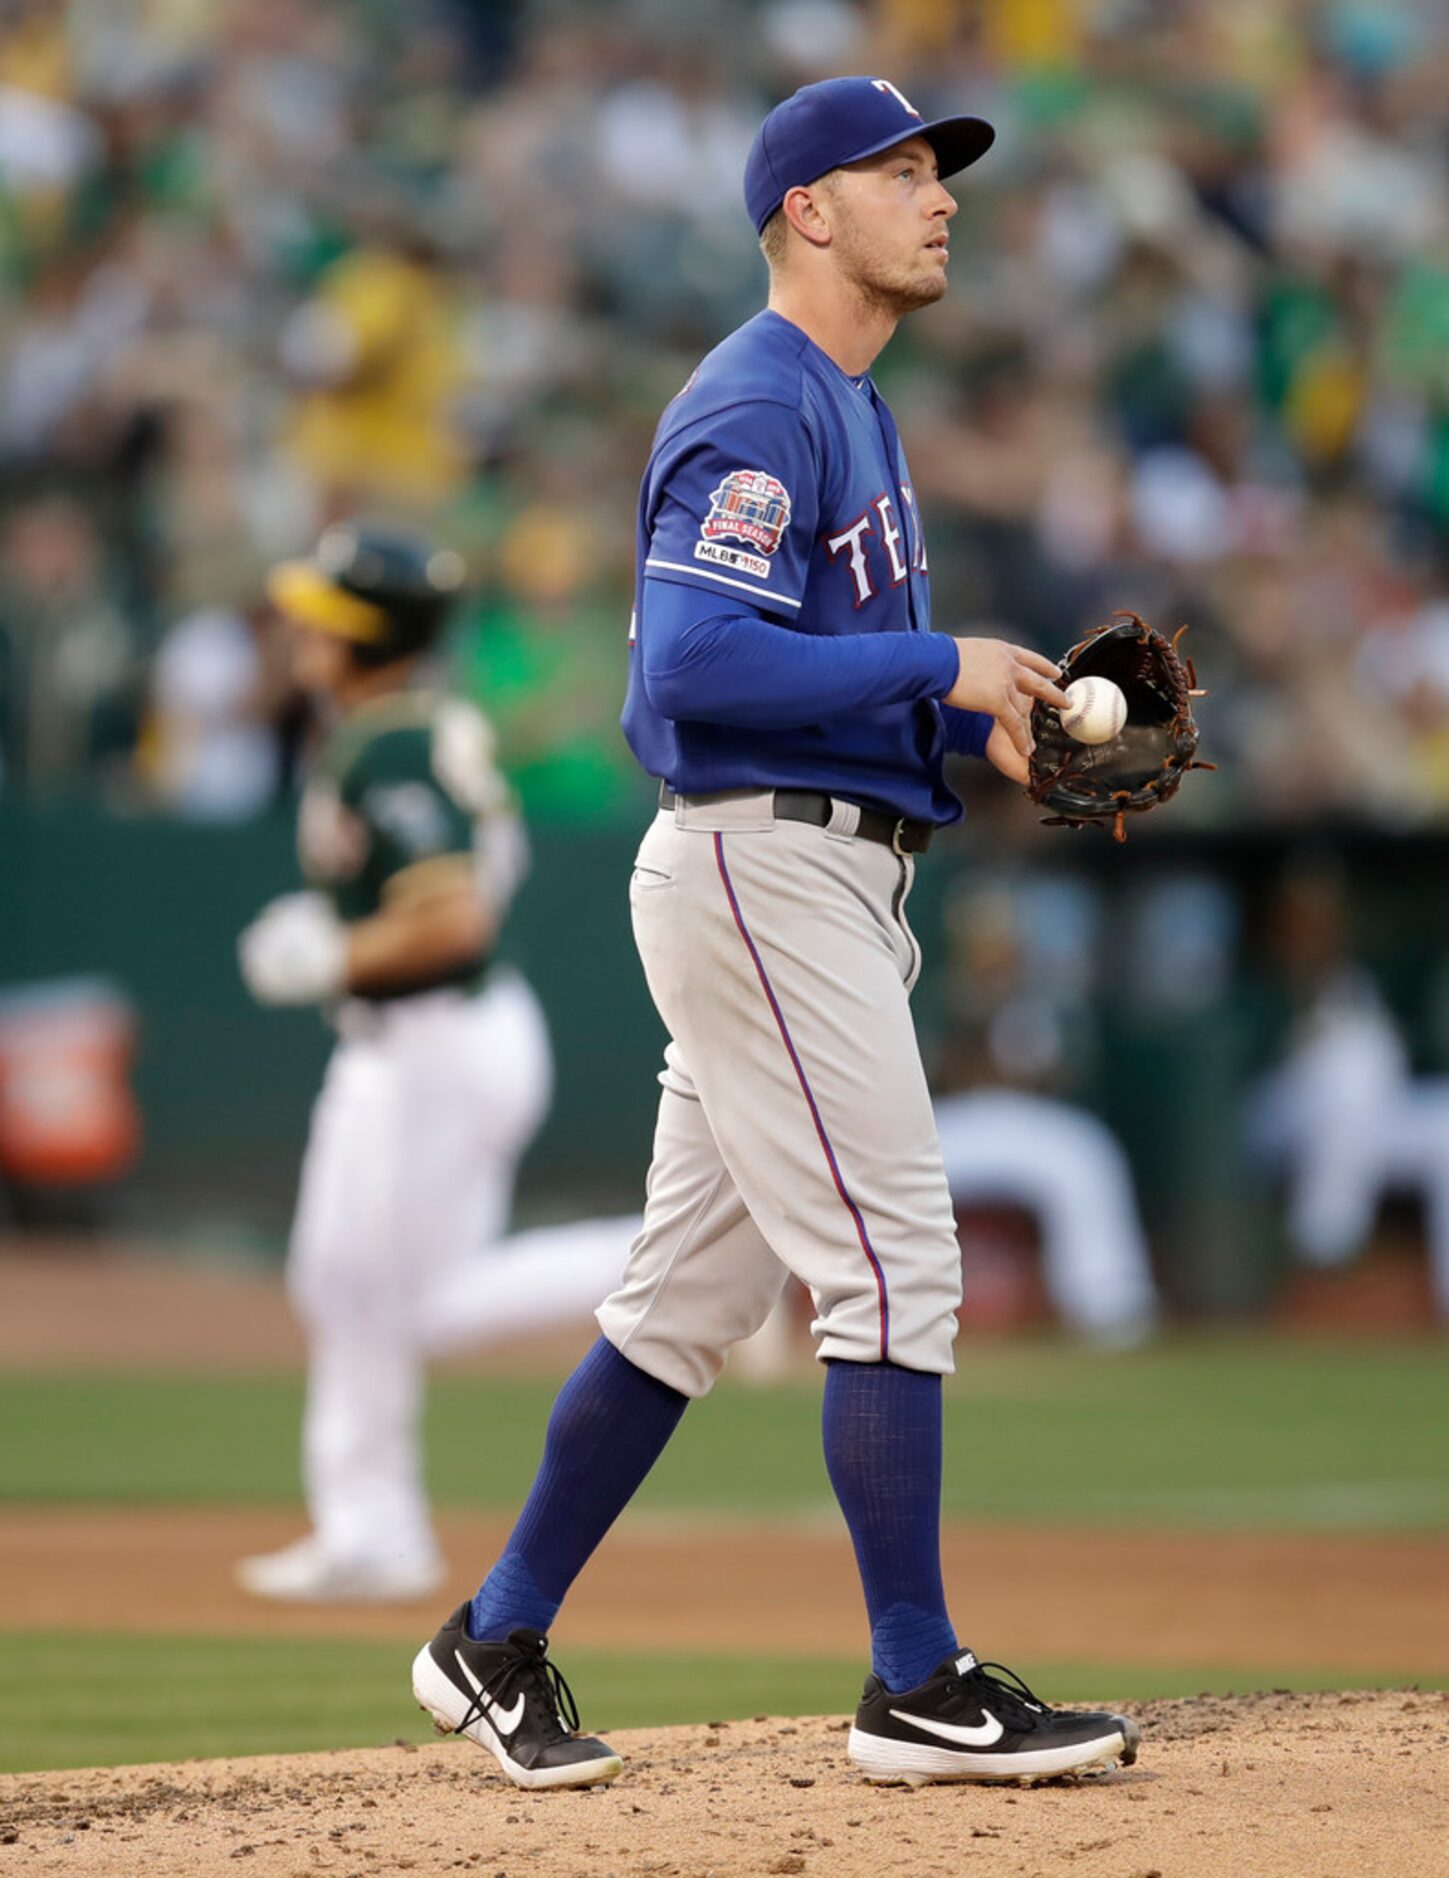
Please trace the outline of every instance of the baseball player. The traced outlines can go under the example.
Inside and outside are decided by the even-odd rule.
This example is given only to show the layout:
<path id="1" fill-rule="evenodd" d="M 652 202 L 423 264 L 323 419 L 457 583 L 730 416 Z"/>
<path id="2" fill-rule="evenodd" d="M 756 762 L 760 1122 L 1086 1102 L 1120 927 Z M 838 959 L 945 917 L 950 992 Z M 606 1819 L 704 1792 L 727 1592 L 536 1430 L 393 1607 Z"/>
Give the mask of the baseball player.
<path id="1" fill-rule="evenodd" d="M 944 295 L 953 200 L 941 181 L 985 154 L 994 132 L 969 116 L 927 123 L 889 81 L 853 76 L 804 87 L 767 116 L 746 162 L 745 198 L 770 269 L 769 306 L 714 349 L 663 415 L 643 481 L 625 732 L 641 764 L 661 782 L 659 812 L 640 847 L 630 889 L 635 935 L 653 998 L 670 1034 L 643 1226 L 620 1285 L 598 1310 L 602 1336 L 557 1398 L 537 1479 L 501 1559 L 414 1661 L 414 1694 L 439 1725 L 483 1744 L 522 1787 L 575 1786 L 614 1778 L 621 1761 L 604 1741 L 578 1734 L 574 1701 L 546 1652 L 546 1634 L 570 1584 L 656 1460 L 690 1400 L 708 1391 L 730 1346 L 759 1327 L 792 1272 L 814 1299 L 827 1467 L 855 1547 L 870 1622 L 873 1666 L 848 1744 L 853 1763 L 877 1781 L 1034 1780 L 1135 1758 L 1138 1729 L 1123 1716 L 1058 1712 L 962 1645 L 946 1608 L 939 1558 L 942 1375 L 950 1371 L 961 1272 L 952 1214 L 908 1002 L 921 960 L 904 911 L 917 855 L 962 809 L 941 775 L 947 750 L 974 752 L 1024 782 L 1034 699 L 1063 703 L 1047 659 L 1003 642 L 932 633 L 926 548 L 903 452 L 869 369 L 902 316 Z"/>
<path id="2" fill-rule="evenodd" d="M 305 1601 L 407 1599 L 438 1585 L 442 1568 L 422 1484 L 418 1423 L 426 1355 L 586 1314 L 617 1279 L 632 1231 L 609 1220 L 530 1234 L 493 1246 L 507 1219 L 516 1165 L 546 1111 L 553 1071 L 545 1023 L 534 994 L 518 973 L 490 962 L 496 934 L 524 865 L 524 836 L 493 758 L 490 726 L 473 706 L 421 686 L 421 666 L 463 577 L 460 557 L 395 527 L 352 523 L 327 530 L 311 559 L 274 569 L 268 591 L 292 626 L 295 675 L 334 718 L 301 800 L 299 858 L 313 890 L 274 901 L 240 938 L 240 962 L 248 987 L 265 1005 L 328 1004 L 339 1035 L 311 1125 L 289 1258 L 289 1287 L 310 1348 L 302 1459 L 312 1532 L 282 1551 L 241 1561 L 238 1580 L 256 1595 Z"/>

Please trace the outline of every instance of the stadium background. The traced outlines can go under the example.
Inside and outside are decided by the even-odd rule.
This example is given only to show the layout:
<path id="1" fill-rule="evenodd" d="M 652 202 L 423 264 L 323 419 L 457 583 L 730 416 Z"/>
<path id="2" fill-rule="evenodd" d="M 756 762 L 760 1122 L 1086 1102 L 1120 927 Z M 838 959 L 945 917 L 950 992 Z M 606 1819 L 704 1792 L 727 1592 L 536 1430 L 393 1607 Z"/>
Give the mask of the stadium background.
<path id="1" fill-rule="evenodd" d="M 313 1017 L 256 1012 L 235 977 L 234 934 L 262 899 L 293 884 L 291 807 L 308 736 L 260 590 L 265 566 L 359 506 L 417 515 L 469 556 L 477 587 L 449 642 L 454 676 L 493 716 L 535 836 L 536 864 L 509 937 L 551 1014 L 561 1094 L 520 1193 L 525 1220 L 637 1202 L 660 1036 L 629 947 L 623 881 L 650 798 L 617 733 L 636 485 L 655 417 L 704 349 L 760 301 L 764 272 L 737 199 L 743 150 L 770 101 L 830 70 L 887 71 L 923 110 L 976 109 L 1001 126 L 999 148 L 963 188 L 949 300 L 905 328 L 881 363 L 927 512 L 937 621 L 1061 649 L 1116 604 L 1193 628 L 1207 752 L 1221 763 L 1125 848 L 1045 829 L 989 775 L 963 775 L 971 816 L 921 870 L 922 1036 L 943 1086 L 968 1077 L 986 995 L 1003 983 L 1027 1017 L 1020 1073 L 1099 1110 L 1129 1147 L 1174 1328 L 1157 1346 L 1109 1359 L 1066 1348 L 1043 1322 L 1029 1229 L 1011 1216 L 966 1222 L 972 1297 L 947 1506 L 963 1532 L 1027 1561 L 1055 1519 L 1078 1546 L 1152 1534 L 1171 1574 L 1220 1573 L 1197 1635 L 1160 1611 L 1046 1650 L 1065 1695 L 1242 1684 L 1449 1679 L 1443 1654 L 1446 1382 L 1431 1318 L 1421 1210 L 1396 1202 L 1352 1271 L 1294 1274 L 1277 1189 L 1254 1169 L 1244 1103 L 1326 958 L 1371 972 L 1423 1077 L 1449 1070 L 1449 368 L 1448 22 L 1441 6 L 1105 0 L 514 4 L 19 3 L 0 13 L 0 1047 L 7 1056 L 0 1276 L 0 1537 L 7 1583 L 0 1758 L 7 1767 L 386 1737 L 400 1727 L 393 1645 L 322 1622 L 313 1643 L 346 1689 L 320 1713 L 275 1633 L 250 1643 L 237 1601 L 196 1599 L 176 1533 L 208 1508 L 259 1540 L 294 1519 L 295 1352 L 275 1302 L 275 1269 L 325 1033 Z M 661 1522 L 750 1518 L 789 1537 L 823 1505 L 809 1372 L 759 1397 L 728 1388 L 653 1492 Z M 469 1566 L 526 1479 L 540 1410 L 568 1352 L 554 1347 L 445 1378 L 434 1406 L 438 1485 Z M 641 1721 L 848 1702 L 855 1633 L 801 1652 L 774 1686 L 744 1644 L 680 1627 L 688 1675 L 592 1639 L 611 1714 Z M 133 1024 L 140 1151 L 118 1178 L 59 1181 L 24 1133 L 75 1069 L 73 1029 Z M 136 1569 L 186 1616 L 165 1648 L 108 1619 L 106 1582 L 124 1554 L 93 1515 L 151 1520 Z M 1408 1620 L 1403 1644 L 1339 1621 L 1367 1586 L 1390 1584 Z M 1278 1650 L 1260 1632 L 1274 1572 L 1322 1619 Z M 60 1068 L 31 1082 L 37 1017 Z"/>

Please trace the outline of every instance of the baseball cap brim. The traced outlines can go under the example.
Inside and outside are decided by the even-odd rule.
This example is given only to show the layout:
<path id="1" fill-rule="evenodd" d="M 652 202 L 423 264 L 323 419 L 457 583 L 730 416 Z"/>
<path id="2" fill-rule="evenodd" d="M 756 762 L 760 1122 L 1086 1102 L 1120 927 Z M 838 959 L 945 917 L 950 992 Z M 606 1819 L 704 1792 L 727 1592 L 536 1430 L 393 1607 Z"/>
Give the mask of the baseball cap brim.
<path id="1" fill-rule="evenodd" d="M 278 564 L 266 578 L 267 597 L 279 611 L 300 625 L 354 642 L 371 643 L 381 640 L 387 630 L 388 616 L 382 609 L 334 584 L 314 562 L 299 560 Z"/>
<path id="2" fill-rule="evenodd" d="M 936 155 L 939 175 L 943 180 L 967 168 L 985 154 L 995 141 L 996 131 L 990 123 L 971 115 L 939 119 L 913 127 L 856 151 L 841 163 L 861 161 L 918 136 L 930 143 Z"/>

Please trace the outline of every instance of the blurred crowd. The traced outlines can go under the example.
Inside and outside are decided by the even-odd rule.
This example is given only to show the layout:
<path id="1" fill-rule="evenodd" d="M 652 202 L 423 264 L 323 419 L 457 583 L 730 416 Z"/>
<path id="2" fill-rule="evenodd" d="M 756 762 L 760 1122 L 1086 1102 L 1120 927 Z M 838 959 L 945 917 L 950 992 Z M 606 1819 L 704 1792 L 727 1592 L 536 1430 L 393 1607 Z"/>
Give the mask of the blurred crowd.
<path id="1" fill-rule="evenodd" d="M 1181 797 L 1181 820 L 1224 825 L 1348 816 L 1403 827 L 1449 820 L 1449 10 L 1444 0 L 709 0 L 412 0 L 0 0 L 0 800 L 85 791 L 123 807 L 242 817 L 289 790 L 306 732 L 261 594 L 261 573 L 338 514 L 368 508 L 422 518 L 469 557 L 476 582 L 447 647 L 458 683 L 485 701 L 529 812 L 553 821 L 637 819 L 646 796 L 618 734 L 637 480 L 657 414 L 707 347 L 761 302 L 765 274 L 738 196 L 743 157 L 763 110 L 801 82 L 846 70 L 887 72 L 926 114 L 968 108 L 1000 126 L 997 150 L 963 182 L 948 300 L 908 325 L 881 362 L 927 510 L 937 625 L 1020 636 L 1055 653 L 1118 605 L 1188 635 L 1205 684 L 1204 736 L 1221 772 Z"/>

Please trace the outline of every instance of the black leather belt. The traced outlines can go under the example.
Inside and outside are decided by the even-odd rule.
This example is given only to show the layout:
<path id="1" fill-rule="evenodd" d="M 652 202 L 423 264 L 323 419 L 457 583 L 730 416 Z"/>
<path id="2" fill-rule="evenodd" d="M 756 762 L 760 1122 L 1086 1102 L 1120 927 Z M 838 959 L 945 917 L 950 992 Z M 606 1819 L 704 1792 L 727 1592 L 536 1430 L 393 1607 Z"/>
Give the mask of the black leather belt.
<path id="1" fill-rule="evenodd" d="M 861 807 L 855 833 L 859 837 L 884 844 L 898 853 L 921 853 L 928 849 L 935 825 L 924 821 L 895 818 L 883 812 Z M 834 800 L 828 793 L 790 789 L 773 790 L 774 817 L 821 827 L 829 826 L 834 810 Z M 681 798 L 687 803 L 704 805 L 736 799 L 744 792 L 728 791 L 679 798 L 666 783 L 661 783 L 658 804 L 663 809 L 672 809 Z"/>

